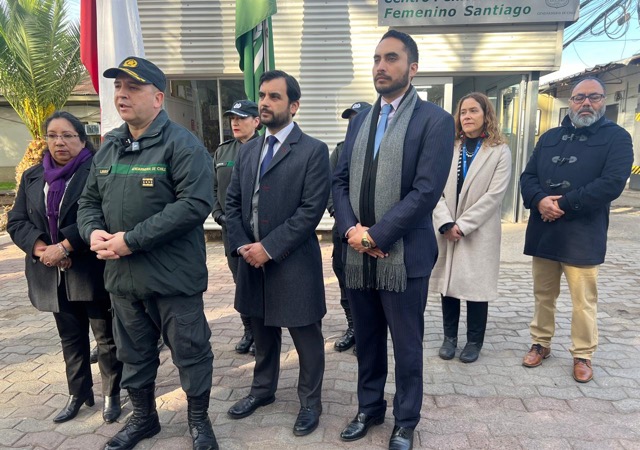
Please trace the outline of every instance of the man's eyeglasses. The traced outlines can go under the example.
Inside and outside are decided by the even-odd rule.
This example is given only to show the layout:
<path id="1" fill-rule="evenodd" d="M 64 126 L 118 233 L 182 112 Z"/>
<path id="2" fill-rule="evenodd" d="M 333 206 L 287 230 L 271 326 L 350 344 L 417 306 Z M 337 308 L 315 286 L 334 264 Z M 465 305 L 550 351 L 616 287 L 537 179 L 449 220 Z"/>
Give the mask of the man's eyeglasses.
<path id="1" fill-rule="evenodd" d="M 588 98 L 591 103 L 598 103 L 602 101 L 605 97 L 605 95 L 596 93 L 592 94 L 586 95 L 583 94 L 579 94 L 571 97 L 570 98 L 569 100 L 575 104 L 581 104 Z"/>
<path id="2" fill-rule="evenodd" d="M 48 134 L 46 135 L 46 139 L 51 142 L 55 142 L 58 139 L 62 139 L 63 142 L 68 142 L 79 136 L 80 135 L 76 134 L 65 133 L 61 135 L 52 134 Z"/>

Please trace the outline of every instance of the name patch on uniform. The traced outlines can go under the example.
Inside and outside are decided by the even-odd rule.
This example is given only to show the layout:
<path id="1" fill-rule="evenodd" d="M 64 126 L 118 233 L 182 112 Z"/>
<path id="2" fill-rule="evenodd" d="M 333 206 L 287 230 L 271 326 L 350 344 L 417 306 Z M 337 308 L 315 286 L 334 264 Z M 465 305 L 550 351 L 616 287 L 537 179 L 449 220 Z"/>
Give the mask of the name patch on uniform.
<path id="1" fill-rule="evenodd" d="M 145 177 L 141 179 L 141 186 L 144 188 L 150 188 L 154 187 L 154 178 L 150 177 Z"/>
<path id="2" fill-rule="evenodd" d="M 100 175 L 107 175 L 110 173 L 111 169 L 111 167 L 106 167 L 108 168 L 97 168 L 97 174 Z"/>
<path id="3" fill-rule="evenodd" d="M 160 163 L 158 164 L 153 164 L 141 165 L 137 164 L 133 165 L 120 164 L 116 164 L 112 167 L 112 171 L 114 174 L 125 175 L 131 175 L 135 174 L 146 175 L 152 175 L 167 176 L 167 164 Z"/>

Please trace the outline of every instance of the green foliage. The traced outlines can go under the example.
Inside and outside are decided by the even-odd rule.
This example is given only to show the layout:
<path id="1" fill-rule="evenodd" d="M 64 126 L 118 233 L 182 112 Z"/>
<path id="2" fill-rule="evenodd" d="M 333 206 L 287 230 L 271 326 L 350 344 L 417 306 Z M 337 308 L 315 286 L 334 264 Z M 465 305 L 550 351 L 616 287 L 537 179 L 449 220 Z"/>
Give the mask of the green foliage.
<path id="1" fill-rule="evenodd" d="M 11 191 L 15 189 L 16 187 L 16 183 L 14 182 L 0 182 L 0 191 Z"/>
<path id="2" fill-rule="evenodd" d="M 42 124 L 52 112 L 62 107 L 84 73 L 84 69 L 80 60 L 79 31 L 78 25 L 68 20 L 63 0 L 3 0 L 0 4 L 0 91 L 17 113 L 35 139 L 42 137 Z"/>

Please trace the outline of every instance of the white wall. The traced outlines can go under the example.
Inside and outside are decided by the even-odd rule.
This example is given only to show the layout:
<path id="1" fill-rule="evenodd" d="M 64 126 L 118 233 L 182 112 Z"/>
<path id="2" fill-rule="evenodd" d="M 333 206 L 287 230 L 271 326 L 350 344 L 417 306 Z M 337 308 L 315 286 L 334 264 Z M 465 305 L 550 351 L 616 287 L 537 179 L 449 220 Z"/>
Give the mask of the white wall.
<path id="1" fill-rule="evenodd" d="M 0 167 L 15 167 L 22 158 L 27 147 L 32 138 L 26 127 L 20 119 L 16 112 L 9 105 L 0 107 Z M 73 114 L 84 122 L 94 122 L 99 121 L 99 107 L 85 104 L 83 105 L 69 105 L 61 108 Z"/>

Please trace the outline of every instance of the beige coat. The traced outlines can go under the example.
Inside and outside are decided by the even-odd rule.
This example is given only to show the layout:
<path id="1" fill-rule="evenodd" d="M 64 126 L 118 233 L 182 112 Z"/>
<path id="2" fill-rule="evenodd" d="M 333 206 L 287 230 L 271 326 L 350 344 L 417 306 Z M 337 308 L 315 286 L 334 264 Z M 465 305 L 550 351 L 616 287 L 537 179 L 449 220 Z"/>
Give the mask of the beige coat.
<path id="1" fill-rule="evenodd" d="M 438 243 L 439 257 L 431 277 L 431 289 L 443 295 L 469 301 L 488 301 L 498 298 L 497 288 L 499 271 L 501 233 L 501 205 L 511 177 L 511 156 L 509 147 L 505 144 L 494 146 L 483 145 L 470 166 L 459 196 L 459 201 L 456 208 L 457 169 L 461 148 L 460 142 L 456 142 L 449 177 L 442 197 L 433 212 L 433 222 Z M 443 224 L 455 222 L 465 236 L 459 241 L 454 243 L 446 240 L 438 230 Z"/>

